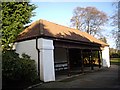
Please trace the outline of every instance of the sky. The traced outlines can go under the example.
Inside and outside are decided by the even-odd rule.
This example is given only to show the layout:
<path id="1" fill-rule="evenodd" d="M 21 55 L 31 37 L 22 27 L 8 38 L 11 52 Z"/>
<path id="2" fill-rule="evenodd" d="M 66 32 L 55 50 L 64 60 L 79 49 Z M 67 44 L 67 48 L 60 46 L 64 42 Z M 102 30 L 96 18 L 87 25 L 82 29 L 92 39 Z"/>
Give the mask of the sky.
<path id="1" fill-rule="evenodd" d="M 31 1 L 31 3 L 36 5 L 38 7 L 32 12 L 35 12 L 35 16 L 31 18 L 32 22 L 36 21 L 37 20 L 42 19 L 56 23 L 62 25 L 69 27 L 71 27 L 70 19 L 72 18 L 73 14 L 73 9 L 77 7 L 86 7 L 90 6 L 95 7 L 99 10 L 104 12 L 109 16 L 113 15 L 114 13 L 115 7 L 112 6 L 112 2 L 43 2 L 37 1 L 35 2 Z M 104 28 L 103 34 L 107 37 L 107 41 L 110 46 L 111 47 L 115 48 L 115 47 L 112 36 L 111 35 L 111 30 L 113 29 L 109 24 L 110 21 L 109 21 Z M 96 0 L 92 0 L 94 1 Z"/>

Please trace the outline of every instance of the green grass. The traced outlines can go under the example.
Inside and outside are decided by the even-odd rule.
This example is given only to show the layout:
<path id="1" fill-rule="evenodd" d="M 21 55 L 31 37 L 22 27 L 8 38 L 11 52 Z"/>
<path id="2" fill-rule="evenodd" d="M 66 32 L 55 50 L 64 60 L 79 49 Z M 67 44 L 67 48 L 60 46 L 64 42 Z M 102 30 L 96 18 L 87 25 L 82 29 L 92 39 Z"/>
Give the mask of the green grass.
<path id="1" fill-rule="evenodd" d="M 119 65 L 120 67 L 120 58 L 111 58 L 110 63 L 111 61 L 111 64 Z"/>

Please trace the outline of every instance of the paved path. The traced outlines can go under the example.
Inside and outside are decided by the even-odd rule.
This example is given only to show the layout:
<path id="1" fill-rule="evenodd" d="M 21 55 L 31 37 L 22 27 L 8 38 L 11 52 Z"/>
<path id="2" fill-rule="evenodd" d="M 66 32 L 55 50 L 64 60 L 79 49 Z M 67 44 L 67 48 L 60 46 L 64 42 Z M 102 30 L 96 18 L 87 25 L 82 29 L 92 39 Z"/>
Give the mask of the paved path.
<path id="1" fill-rule="evenodd" d="M 85 73 L 84 75 L 80 75 L 74 76 L 70 78 L 69 78 L 59 81 L 44 83 L 29 90 L 32 90 L 40 88 L 120 88 L 120 84 L 117 82 L 119 82 L 118 79 L 118 66 L 116 65 L 111 65 L 111 67 L 109 68 L 104 68 L 101 70 L 90 73 Z"/>

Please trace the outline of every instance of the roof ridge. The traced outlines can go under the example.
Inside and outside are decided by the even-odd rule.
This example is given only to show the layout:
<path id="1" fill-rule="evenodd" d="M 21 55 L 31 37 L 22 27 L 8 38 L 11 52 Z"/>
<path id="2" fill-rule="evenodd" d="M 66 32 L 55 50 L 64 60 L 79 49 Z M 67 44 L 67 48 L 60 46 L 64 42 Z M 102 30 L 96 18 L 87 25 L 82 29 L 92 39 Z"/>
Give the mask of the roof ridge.
<path id="1" fill-rule="evenodd" d="M 41 20 L 45 21 L 58 25 L 59 26 L 66 27 L 67 28 L 76 30 L 80 31 L 80 30 L 73 28 L 66 26 L 58 24 L 54 22 L 49 21 L 44 19 L 38 19 Z"/>
<path id="2" fill-rule="evenodd" d="M 82 36 L 84 36 L 82 33 L 84 33 L 83 31 L 73 28 L 67 26 L 61 25 L 54 22 L 52 22 L 44 19 L 38 19 L 44 21 L 57 25 L 57 26 L 61 26 L 70 29 L 74 31 L 75 30 L 79 32 L 82 34 Z M 82 33 L 81 32 L 82 32 Z M 88 34 L 88 33 L 87 34 Z"/>
<path id="3" fill-rule="evenodd" d="M 40 31 L 39 29 L 39 34 L 42 35 L 44 35 L 44 28 L 42 24 L 43 24 L 43 20 L 41 19 L 38 20 Z"/>

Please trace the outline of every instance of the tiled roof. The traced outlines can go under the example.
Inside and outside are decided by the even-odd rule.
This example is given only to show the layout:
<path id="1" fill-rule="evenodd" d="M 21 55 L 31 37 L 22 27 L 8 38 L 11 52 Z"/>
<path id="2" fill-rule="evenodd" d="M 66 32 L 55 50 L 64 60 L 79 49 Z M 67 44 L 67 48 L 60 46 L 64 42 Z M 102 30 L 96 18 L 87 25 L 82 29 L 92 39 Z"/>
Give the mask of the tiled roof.
<path id="1" fill-rule="evenodd" d="M 20 41 L 33 38 L 43 36 L 48 36 L 54 38 L 58 38 L 70 40 L 80 41 L 84 42 L 95 43 L 100 44 L 104 46 L 109 45 L 97 39 L 91 35 L 88 34 L 88 33 L 80 31 L 81 30 L 78 30 L 64 26 L 60 25 L 44 20 L 41 19 L 33 23 L 27 28 L 22 32 L 20 33 L 17 39 L 17 41 Z"/>

